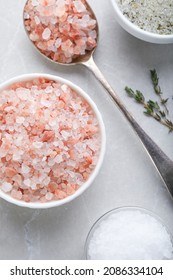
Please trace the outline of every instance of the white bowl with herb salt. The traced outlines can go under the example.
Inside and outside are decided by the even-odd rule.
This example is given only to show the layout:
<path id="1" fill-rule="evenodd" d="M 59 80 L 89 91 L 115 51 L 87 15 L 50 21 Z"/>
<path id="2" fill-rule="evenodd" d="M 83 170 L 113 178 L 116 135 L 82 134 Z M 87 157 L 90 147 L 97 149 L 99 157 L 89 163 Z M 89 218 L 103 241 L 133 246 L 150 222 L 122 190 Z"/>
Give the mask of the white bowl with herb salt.
<path id="1" fill-rule="evenodd" d="M 160 218 L 153 213 L 143 208 L 135 207 L 119 207 L 121 208 L 116 208 L 106 213 L 100 218 L 95 223 L 88 234 L 85 246 L 85 258 L 89 260 L 173 260 L 173 242 L 172 235 L 164 224 L 160 219 Z"/>
<path id="2" fill-rule="evenodd" d="M 111 0 L 113 5 L 118 23 L 128 32 L 134 36 L 140 39 L 148 42 L 162 44 L 173 43 L 173 0 L 137 0 L 139 1 L 131 0 Z"/>

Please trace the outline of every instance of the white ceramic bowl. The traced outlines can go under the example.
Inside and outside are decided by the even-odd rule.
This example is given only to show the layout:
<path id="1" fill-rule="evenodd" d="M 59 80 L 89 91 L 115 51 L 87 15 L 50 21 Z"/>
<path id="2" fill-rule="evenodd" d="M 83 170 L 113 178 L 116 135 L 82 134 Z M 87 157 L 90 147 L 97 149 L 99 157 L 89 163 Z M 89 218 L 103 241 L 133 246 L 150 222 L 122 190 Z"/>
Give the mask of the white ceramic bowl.
<path id="1" fill-rule="evenodd" d="M 1 91 L 6 88 L 15 83 L 23 81 L 31 80 L 35 78 L 41 77 L 63 83 L 67 84 L 69 86 L 76 92 L 86 100 L 94 111 L 99 123 L 100 130 L 101 136 L 101 146 L 100 153 L 97 164 L 95 168 L 87 181 L 73 194 L 61 200 L 52 201 L 44 203 L 38 202 L 29 202 L 22 201 L 12 198 L 12 197 L 1 190 L 0 191 L 0 198 L 2 198 L 9 202 L 19 206 L 24 207 L 38 209 L 49 208 L 62 205 L 63 204 L 67 203 L 73 200 L 84 192 L 91 185 L 98 173 L 102 164 L 105 152 L 106 140 L 105 129 L 103 121 L 100 113 L 97 107 L 90 97 L 80 88 L 71 82 L 60 77 L 46 74 L 33 73 L 35 74 L 28 74 L 19 76 L 11 79 L 5 82 L 0 85 L 0 91 Z"/>
<path id="2" fill-rule="evenodd" d="M 115 12 L 115 16 L 118 23 L 128 32 L 132 35 L 142 40 L 153 43 L 162 44 L 166 44 L 173 43 L 173 34 L 169 35 L 162 35 L 150 32 L 143 30 L 134 24 L 124 16 L 120 9 L 118 4 L 117 4 L 116 0 L 111 0 L 111 2 L 113 6 Z"/>

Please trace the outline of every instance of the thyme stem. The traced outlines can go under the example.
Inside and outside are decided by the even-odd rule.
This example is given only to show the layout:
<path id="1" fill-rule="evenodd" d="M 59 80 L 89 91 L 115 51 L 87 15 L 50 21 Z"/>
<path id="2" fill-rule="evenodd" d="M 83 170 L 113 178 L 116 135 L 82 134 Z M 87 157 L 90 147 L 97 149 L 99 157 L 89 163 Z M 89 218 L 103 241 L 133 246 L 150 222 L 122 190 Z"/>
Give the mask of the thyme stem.
<path id="1" fill-rule="evenodd" d="M 146 102 L 145 99 L 145 98 L 142 92 L 138 90 L 134 91 L 129 87 L 127 87 L 126 85 L 125 90 L 129 97 L 133 98 L 136 102 L 140 104 L 144 107 L 145 111 L 144 110 L 145 115 L 149 116 L 153 118 L 160 123 L 165 126 L 169 129 L 169 133 L 173 131 L 173 122 L 170 120 L 166 118 L 166 114 L 163 110 L 162 112 L 159 105 L 157 102 L 150 100 Z"/>
<path id="2" fill-rule="evenodd" d="M 159 79 L 157 73 L 155 69 L 151 70 L 150 69 L 151 79 L 155 93 L 159 96 L 161 103 L 164 107 L 167 114 L 169 114 L 169 111 L 166 105 L 166 104 L 168 100 L 169 99 L 163 99 L 162 96 L 162 92 L 161 88 L 159 84 Z"/>

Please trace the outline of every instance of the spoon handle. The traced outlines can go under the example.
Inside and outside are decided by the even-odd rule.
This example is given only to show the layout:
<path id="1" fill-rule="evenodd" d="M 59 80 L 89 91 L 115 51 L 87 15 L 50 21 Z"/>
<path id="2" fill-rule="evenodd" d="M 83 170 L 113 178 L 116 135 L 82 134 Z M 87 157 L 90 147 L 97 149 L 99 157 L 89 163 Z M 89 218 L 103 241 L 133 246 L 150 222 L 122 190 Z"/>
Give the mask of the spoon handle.
<path id="1" fill-rule="evenodd" d="M 89 60 L 81 63 L 88 68 L 91 71 L 106 90 L 113 100 L 122 112 L 133 128 L 139 137 L 150 157 L 159 173 L 169 192 L 172 198 L 173 198 L 173 162 L 157 145 L 147 134 L 140 126 L 135 120 L 128 110 L 126 108 L 118 96 L 109 84 L 95 63 L 92 56 L 91 56 Z"/>

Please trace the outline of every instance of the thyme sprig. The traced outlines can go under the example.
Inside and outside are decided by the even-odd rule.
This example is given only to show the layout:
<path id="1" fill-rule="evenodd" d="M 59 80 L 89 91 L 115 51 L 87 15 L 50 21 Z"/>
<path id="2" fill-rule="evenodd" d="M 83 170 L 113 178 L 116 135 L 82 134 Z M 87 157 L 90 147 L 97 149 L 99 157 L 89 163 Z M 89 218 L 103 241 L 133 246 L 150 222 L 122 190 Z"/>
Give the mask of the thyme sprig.
<path id="1" fill-rule="evenodd" d="M 146 101 L 144 96 L 142 92 L 138 90 L 135 91 L 131 89 L 132 88 L 126 86 L 125 89 L 125 90 L 129 97 L 133 98 L 136 102 L 144 106 L 144 114 L 153 118 L 160 123 L 165 126 L 169 129 L 169 133 L 173 131 L 173 122 L 167 118 L 168 112 L 168 110 L 164 111 L 163 111 L 157 101 L 150 100 Z M 161 104 L 164 105 L 164 103 L 162 103 L 162 98 L 161 100 Z M 153 75 L 152 77 L 152 82 L 153 80 Z M 155 79 L 157 76 L 156 74 Z M 161 91 L 160 89 L 159 91 Z M 158 82 L 157 83 L 158 85 Z M 156 83 L 155 84 L 156 86 Z"/>
<path id="2" fill-rule="evenodd" d="M 159 96 L 161 103 L 164 107 L 167 114 L 169 114 L 169 111 L 166 104 L 168 100 L 168 97 L 167 99 L 163 99 L 162 96 L 163 93 L 162 92 L 161 88 L 159 84 L 159 79 L 157 73 L 155 69 L 151 70 L 150 71 L 151 79 L 155 93 Z"/>

